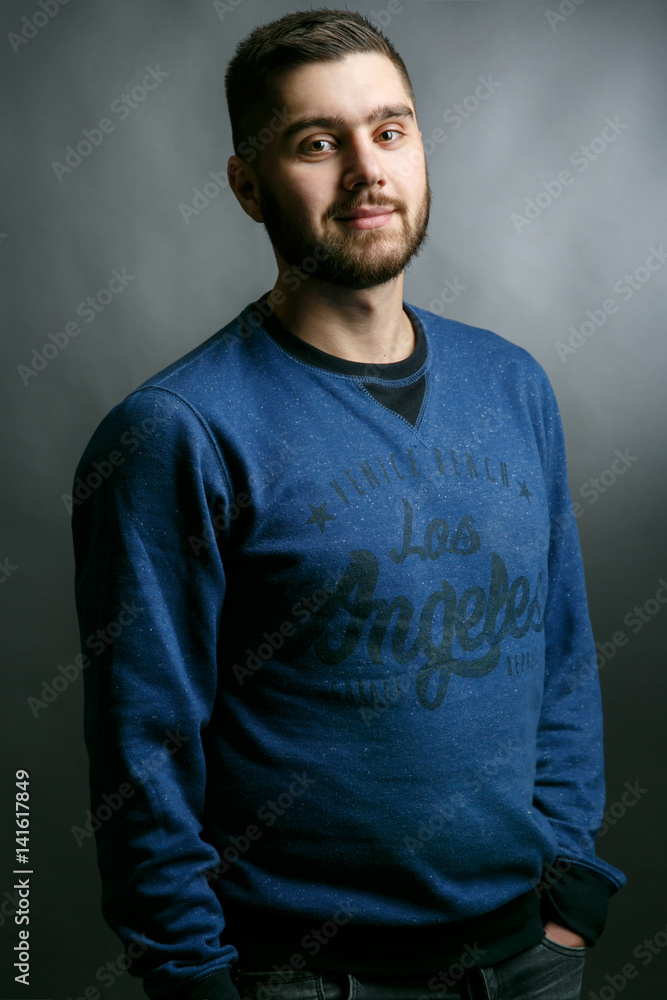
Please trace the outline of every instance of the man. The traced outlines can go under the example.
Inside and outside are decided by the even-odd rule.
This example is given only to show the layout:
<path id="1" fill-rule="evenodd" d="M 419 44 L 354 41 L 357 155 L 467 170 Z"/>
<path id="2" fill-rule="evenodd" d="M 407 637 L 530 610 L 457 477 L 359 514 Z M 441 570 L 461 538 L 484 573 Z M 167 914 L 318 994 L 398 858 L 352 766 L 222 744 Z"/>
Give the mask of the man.
<path id="1" fill-rule="evenodd" d="M 403 62 L 385 37 L 357 12 L 320 10 L 290 14 L 257 29 L 239 46 L 225 78 L 235 149 L 228 168 L 230 186 L 247 215 L 267 228 L 280 272 L 275 285 L 210 339 L 144 383 L 104 417 L 74 474 L 85 493 L 73 508 L 77 603 L 83 644 L 100 634 L 86 678 L 86 730 L 105 917 L 126 944 L 130 972 L 142 977 L 149 997 L 186 1000 L 448 997 L 577 998 L 586 953 L 604 927 L 608 898 L 626 882 L 622 872 L 595 856 L 594 842 L 604 805 L 600 694 L 578 539 L 568 491 L 561 421 L 547 376 L 528 353 L 492 333 L 443 319 L 402 301 L 404 267 L 426 244 L 431 194 L 412 88 Z"/>

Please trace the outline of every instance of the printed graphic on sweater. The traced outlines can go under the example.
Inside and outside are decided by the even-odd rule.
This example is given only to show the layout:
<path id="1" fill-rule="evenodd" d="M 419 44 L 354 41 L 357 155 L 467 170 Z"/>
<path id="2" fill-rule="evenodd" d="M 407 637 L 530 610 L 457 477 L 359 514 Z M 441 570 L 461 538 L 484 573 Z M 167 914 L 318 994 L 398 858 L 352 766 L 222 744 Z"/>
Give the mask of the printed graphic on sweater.
<path id="1" fill-rule="evenodd" d="M 412 663 L 420 654 L 427 658 L 417 674 L 416 693 L 420 706 L 432 711 L 443 703 L 451 675 L 481 678 L 498 667 L 503 637 L 523 638 L 531 629 L 539 633 L 543 628 L 542 610 L 544 598 L 541 572 L 533 582 L 521 574 L 510 582 L 504 559 L 495 551 L 480 566 L 479 580 L 460 593 L 447 579 L 440 580 L 441 587 L 429 595 L 421 608 L 416 608 L 408 595 L 396 594 L 390 599 L 376 596 L 380 575 L 380 560 L 369 548 L 351 551 L 349 565 L 329 598 L 304 629 L 275 653 L 276 660 L 289 661 L 304 655 L 312 646 L 321 663 L 337 664 L 356 654 L 368 621 L 370 622 L 363 656 L 382 667 L 388 658 L 399 664 Z M 401 547 L 395 546 L 388 555 L 397 565 L 410 557 L 435 560 L 445 557 L 471 557 L 478 553 L 481 544 L 472 515 L 465 514 L 453 532 L 443 518 L 433 518 L 425 530 L 424 545 L 412 543 L 413 509 L 407 497 L 402 498 L 405 520 Z M 345 630 L 341 642 L 332 646 L 328 630 L 338 613 L 344 616 Z M 413 621 L 418 622 L 416 635 L 408 647 L 408 635 Z"/>
<path id="2" fill-rule="evenodd" d="M 407 448 L 405 457 L 393 453 L 383 459 L 380 455 L 360 460 L 357 464 L 360 474 L 350 468 L 346 468 L 330 482 L 331 489 L 343 504 L 350 506 L 350 496 L 364 496 L 389 483 L 405 480 L 407 476 L 416 477 L 423 475 L 412 448 Z M 506 489 L 510 489 L 514 480 L 518 490 L 518 496 L 523 497 L 529 502 L 532 495 L 525 480 L 510 476 L 507 462 L 480 455 L 473 456 L 470 452 L 463 453 L 452 448 L 445 452 L 434 446 L 432 468 L 425 471 L 427 475 L 434 475 L 437 469 L 438 476 L 455 477 L 464 477 L 469 480 L 494 483 Z M 311 516 L 306 523 L 316 524 L 323 534 L 327 521 L 334 520 L 336 515 L 327 509 L 327 503 L 332 501 L 325 500 L 320 505 L 309 503 Z"/>

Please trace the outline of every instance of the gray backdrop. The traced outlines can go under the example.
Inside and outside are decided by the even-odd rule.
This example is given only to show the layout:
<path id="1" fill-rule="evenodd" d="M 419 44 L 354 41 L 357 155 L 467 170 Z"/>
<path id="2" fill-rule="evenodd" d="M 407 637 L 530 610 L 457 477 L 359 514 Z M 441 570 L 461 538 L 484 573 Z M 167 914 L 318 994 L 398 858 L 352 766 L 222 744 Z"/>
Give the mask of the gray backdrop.
<path id="1" fill-rule="evenodd" d="M 223 174 L 231 148 L 223 87 L 223 72 L 237 42 L 255 25 L 312 4 L 246 0 L 179 2 L 11 0 L 0 11 L 6 154 L 0 229 L 0 272 L 5 280 L 3 360 L 5 518 L 0 551 L 0 585 L 8 692 L 0 799 L 4 815 L 0 877 L 0 995 L 5 998 L 141 997 L 141 984 L 113 964 L 123 949 L 99 916 L 99 885 L 92 837 L 76 837 L 88 806 L 76 620 L 68 495 L 77 459 L 102 415 L 142 381 L 215 332 L 275 281 L 275 262 L 264 231 L 243 214 Z M 528 349 L 548 371 L 561 406 L 568 448 L 570 485 L 577 508 L 604 698 L 609 812 L 598 852 L 627 873 L 629 886 L 612 900 L 607 930 L 588 957 L 583 996 L 653 1000 L 663 995 L 667 966 L 664 831 L 664 676 L 658 656 L 665 643 L 667 557 L 662 511 L 665 483 L 664 443 L 665 159 L 665 55 L 667 4 L 654 0 L 376 0 L 348 5 L 373 17 L 401 51 L 414 82 L 434 196 L 430 244 L 406 275 L 406 301 L 497 332 Z M 14 774 L 20 767 L 30 772 L 31 976 L 29 987 L 14 983 Z"/>

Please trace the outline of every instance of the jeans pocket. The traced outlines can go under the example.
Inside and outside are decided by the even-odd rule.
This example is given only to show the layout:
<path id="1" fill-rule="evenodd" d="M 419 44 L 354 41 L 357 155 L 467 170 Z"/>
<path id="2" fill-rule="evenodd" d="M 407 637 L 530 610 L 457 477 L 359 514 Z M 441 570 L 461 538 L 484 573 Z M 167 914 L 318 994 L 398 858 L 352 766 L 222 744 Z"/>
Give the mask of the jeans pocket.
<path id="1" fill-rule="evenodd" d="M 541 941 L 516 955 L 481 971 L 492 974 L 487 978 L 487 989 L 490 985 L 489 996 L 496 998 L 511 998 L 515 1000 L 530 1000 L 538 996 L 543 1000 L 579 1000 L 584 969 L 586 947 L 565 946 L 543 936 Z"/>
<path id="2" fill-rule="evenodd" d="M 575 957 L 584 958 L 587 950 L 587 946 L 574 946 L 562 944 L 551 939 L 545 935 L 539 943 L 546 948 L 559 954 L 569 957 Z"/>

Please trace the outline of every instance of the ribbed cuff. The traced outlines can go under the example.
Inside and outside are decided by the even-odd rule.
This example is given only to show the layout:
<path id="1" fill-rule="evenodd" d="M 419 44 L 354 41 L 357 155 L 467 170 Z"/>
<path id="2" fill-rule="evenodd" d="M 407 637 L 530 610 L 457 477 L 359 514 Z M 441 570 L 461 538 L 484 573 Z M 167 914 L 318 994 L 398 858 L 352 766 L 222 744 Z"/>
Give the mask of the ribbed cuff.
<path id="1" fill-rule="evenodd" d="M 582 936 L 588 946 L 594 946 L 603 930 L 607 919 L 609 898 L 615 889 L 609 882 L 586 868 L 578 866 L 572 861 L 564 871 L 552 867 L 543 875 L 541 905 L 541 914 L 544 922 L 550 920 L 563 924 Z"/>
<path id="2" fill-rule="evenodd" d="M 160 995 L 159 1000 L 240 1000 L 240 996 L 236 987 L 232 981 L 229 966 L 212 973 L 190 981 L 184 984 L 174 991 Z"/>

